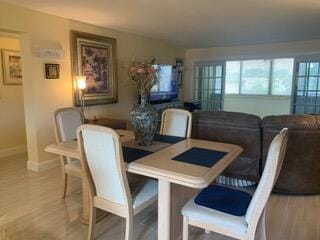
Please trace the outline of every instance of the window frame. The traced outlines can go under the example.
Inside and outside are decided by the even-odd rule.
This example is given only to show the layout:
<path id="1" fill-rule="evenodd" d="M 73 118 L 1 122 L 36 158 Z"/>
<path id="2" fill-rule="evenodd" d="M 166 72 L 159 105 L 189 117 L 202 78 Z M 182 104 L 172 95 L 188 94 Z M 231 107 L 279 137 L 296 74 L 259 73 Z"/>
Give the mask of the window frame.
<path id="1" fill-rule="evenodd" d="M 238 93 L 229 93 L 225 92 L 225 95 L 231 95 L 252 96 L 266 96 L 287 97 L 291 97 L 292 95 L 293 85 L 295 74 L 295 57 L 291 56 L 286 56 L 288 57 L 279 57 L 259 58 L 251 58 L 235 59 L 231 59 L 225 60 L 225 74 L 227 71 L 227 62 L 240 62 L 240 66 L 239 85 L 239 89 Z M 268 80 L 268 93 L 266 94 L 255 94 L 241 93 L 242 81 L 242 77 L 243 61 L 252 61 L 257 60 L 270 60 L 270 64 Z M 291 86 L 291 90 L 290 94 L 286 95 L 282 94 L 272 94 L 273 80 L 274 59 L 292 59 L 293 61 L 292 73 Z M 226 88 L 227 82 L 226 73 L 225 76 L 225 90 Z"/>

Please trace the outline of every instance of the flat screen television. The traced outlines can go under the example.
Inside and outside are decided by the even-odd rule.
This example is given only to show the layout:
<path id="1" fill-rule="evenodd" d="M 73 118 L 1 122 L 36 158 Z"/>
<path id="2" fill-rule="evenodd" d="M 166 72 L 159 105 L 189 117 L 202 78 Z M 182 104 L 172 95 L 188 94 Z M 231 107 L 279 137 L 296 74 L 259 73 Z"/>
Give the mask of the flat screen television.
<path id="1" fill-rule="evenodd" d="M 161 103 L 165 102 L 169 102 L 177 98 L 178 96 L 178 77 L 177 79 L 178 74 L 177 69 L 175 66 L 169 65 L 154 65 L 158 70 L 158 80 L 157 84 L 152 87 L 149 97 L 149 100 L 151 104 Z"/>

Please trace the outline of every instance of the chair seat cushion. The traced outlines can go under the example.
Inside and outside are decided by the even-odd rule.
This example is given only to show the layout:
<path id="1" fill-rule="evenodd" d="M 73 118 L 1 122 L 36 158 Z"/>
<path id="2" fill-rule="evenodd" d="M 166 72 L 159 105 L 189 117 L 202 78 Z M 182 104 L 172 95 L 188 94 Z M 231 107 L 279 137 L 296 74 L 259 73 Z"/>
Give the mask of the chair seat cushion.
<path id="1" fill-rule="evenodd" d="M 189 221 L 197 222 L 199 224 L 203 226 L 210 225 L 210 231 L 219 231 L 223 230 L 227 231 L 235 236 L 242 235 L 246 234 L 248 226 L 244 216 L 237 216 L 229 214 L 219 211 L 205 207 L 199 205 L 194 202 L 195 197 L 188 201 L 186 205 L 182 208 L 182 215 L 189 218 Z"/>
<path id="2" fill-rule="evenodd" d="M 204 189 L 196 196 L 195 201 L 196 204 L 209 208 L 224 212 L 225 213 L 237 216 L 244 216 L 251 201 L 252 197 L 249 193 L 225 187 L 215 185 L 211 185 Z"/>
<path id="3" fill-rule="evenodd" d="M 133 208 L 136 214 L 146 207 L 147 206 L 151 204 L 157 200 L 158 192 L 158 183 L 156 180 L 150 179 L 146 179 L 146 180 L 137 185 L 132 189 L 131 190 L 132 194 Z"/>

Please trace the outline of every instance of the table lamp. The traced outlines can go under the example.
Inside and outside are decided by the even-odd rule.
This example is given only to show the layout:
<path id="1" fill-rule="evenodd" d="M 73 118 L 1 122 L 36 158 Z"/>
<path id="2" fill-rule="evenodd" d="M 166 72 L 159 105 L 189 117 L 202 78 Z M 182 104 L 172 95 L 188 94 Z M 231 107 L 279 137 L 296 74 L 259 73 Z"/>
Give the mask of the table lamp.
<path id="1" fill-rule="evenodd" d="M 85 102 L 84 95 L 84 91 L 86 88 L 86 76 L 76 76 L 77 85 L 79 92 L 79 97 L 80 101 L 81 111 L 83 115 L 84 116 L 85 116 L 84 113 Z M 85 120 L 85 117 L 84 118 Z"/>

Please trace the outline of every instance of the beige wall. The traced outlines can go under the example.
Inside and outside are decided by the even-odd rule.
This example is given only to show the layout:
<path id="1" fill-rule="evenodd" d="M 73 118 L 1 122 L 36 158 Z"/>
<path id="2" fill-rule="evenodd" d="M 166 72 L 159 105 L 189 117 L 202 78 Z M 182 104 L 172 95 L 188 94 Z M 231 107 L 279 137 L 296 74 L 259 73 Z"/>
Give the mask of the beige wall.
<path id="1" fill-rule="evenodd" d="M 176 57 L 184 57 L 184 49 L 173 46 L 164 42 L 135 35 L 97 27 L 26 9 L 6 4 L 0 3 L 0 28 L 9 31 L 16 31 L 21 38 L 21 48 L 23 60 L 23 66 L 24 86 L 26 125 L 27 131 L 29 167 L 36 169 L 41 164 L 49 164 L 49 160 L 56 156 L 49 154 L 44 151 L 44 147 L 54 141 L 53 120 L 53 112 L 59 107 L 72 105 L 72 90 L 71 73 L 69 35 L 71 29 L 91 33 L 117 38 L 118 72 L 119 103 L 87 108 L 87 116 L 106 116 L 122 118 L 127 118 L 135 100 L 134 87 L 132 83 L 127 80 L 126 67 L 132 57 L 142 58 L 149 57 L 154 57 L 161 62 L 166 63 L 173 63 Z M 43 76 L 43 65 L 45 60 L 35 57 L 32 52 L 35 48 L 39 47 L 55 48 L 60 47 L 65 50 L 65 59 L 58 61 L 54 61 L 60 64 L 61 72 L 61 76 L 59 80 L 45 80 Z"/>
<path id="2" fill-rule="evenodd" d="M 186 50 L 186 54 L 185 81 L 183 86 L 184 96 L 184 100 L 189 101 L 193 101 L 193 93 L 194 89 L 193 76 L 193 63 L 199 61 L 219 61 L 230 60 L 251 59 L 266 58 L 289 57 L 296 57 L 312 55 L 320 55 L 320 40 L 313 40 L 311 41 L 295 42 L 285 43 L 265 44 L 246 46 L 222 47 L 199 49 L 190 49 Z M 226 95 L 224 105 L 225 110 L 252 113 L 261 116 L 269 115 L 288 114 L 290 111 L 290 98 L 282 97 L 247 96 L 238 96 Z"/>
<path id="3" fill-rule="evenodd" d="M 22 150 L 26 148 L 26 142 L 25 123 L 23 101 L 23 92 L 22 85 L 3 85 L 3 79 L 2 58 L 0 58 L 0 131 L 1 135 L 0 142 L 0 155 L 8 151 L 13 152 Z M 18 39 L 2 37 L 0 37 L 0 49 L 20 50 L 20 44 Z"/>

